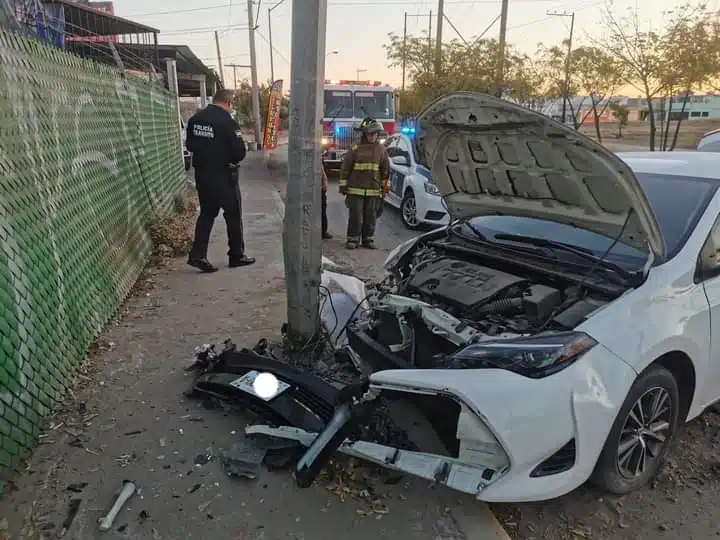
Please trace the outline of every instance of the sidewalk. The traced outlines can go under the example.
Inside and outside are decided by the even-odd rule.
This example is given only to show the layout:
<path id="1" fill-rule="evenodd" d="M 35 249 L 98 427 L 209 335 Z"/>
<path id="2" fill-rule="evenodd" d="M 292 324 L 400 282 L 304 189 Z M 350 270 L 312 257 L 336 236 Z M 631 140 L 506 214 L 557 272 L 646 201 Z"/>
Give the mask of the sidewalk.
<path id="1" fill-rule="evenodd" d="M 64 538 L 82 540 L 100 538 L 242 540 L 301 539 L 305 540 L 368 539 L 452 539 L 493 540 L 501 537 L 485 527 L 487 507 L 448 490 L 432 489 L 424 482 L 405 479 L 399 484 L 386 487 L 388 515 L 363 516 L 358 512 L 367 507 L 349 498 L 344 503 L 322 486 L 299 490 L 289 472 L 264 472 L 254 481 L 239 481 L 226 477 L 218 460 L 196 466 L 196 457 L 209 452 L 215 456 L 243 435 L 244 418 L 215 410 L 208 410 L 182 396 L 192 380 L 183 371 L 191 360 L 194 347 L 203 343 L 220 343 L 229 336 L 239 345 L 252 345 L 261 337 L 277 338 L 286 314 L 282 254 L 282 204 L 265 166 L 262 153 L 251 153 L 241 172 L 247 252 L 258 259 L 254 267 L 226 269 L 226 240 L 222 220 L 217 220 L 209 258 L 222 267 L 216 274 L 201 275 L 180 261 L 156 279 L 156 288 L 143 297 L 130 300 L 123 320 L 108 328 L 103 338 L 108 350 L 96 359 L 96 374 L 85 389 L 78 390 L 72 414 L 61 417 L 62 423 L 51 427 L 25 473 L 15 479 L 18 490 L 8 490 L 0 503 L 0 520 L 8 519 L 10 538 L 56 538 L 61 531 L 73 499 L 81 502 Z M 142 490 L 121 511 L 111 532 L 100 533 L 96 520 L 107 512 L 124 480 L 134 480 Z"/>

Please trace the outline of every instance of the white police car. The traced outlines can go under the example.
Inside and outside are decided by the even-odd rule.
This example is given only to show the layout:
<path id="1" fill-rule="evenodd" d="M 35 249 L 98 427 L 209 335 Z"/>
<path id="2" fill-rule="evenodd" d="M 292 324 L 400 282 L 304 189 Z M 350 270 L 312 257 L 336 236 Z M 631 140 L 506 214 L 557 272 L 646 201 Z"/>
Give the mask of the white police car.
<path id="1" fill-rule="evenodd" d="M 384 201 L 399 209 L 403 223 L 410 229 L 416 229 L 423 225 L 446 225 L 449 221 L 449 215 L 437 187 L 432 183 L 430 171 L 425 167 L 417 163 L 414 146 L 411 142 L 409 136 L 403 133 L 397 133 L 387 138 L 385 143 L 390 159 L 390 173 L 391 189 Z M 412 134 L 412 128 L 404 128 L 408 133 Z"/>

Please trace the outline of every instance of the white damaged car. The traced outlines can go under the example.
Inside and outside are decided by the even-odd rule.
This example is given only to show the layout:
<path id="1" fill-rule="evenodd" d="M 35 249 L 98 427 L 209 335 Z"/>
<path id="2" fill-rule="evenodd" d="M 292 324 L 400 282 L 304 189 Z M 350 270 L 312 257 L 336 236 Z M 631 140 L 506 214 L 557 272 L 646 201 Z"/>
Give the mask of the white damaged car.
<path id="1" fill-rule="evenodd" d="M 622 494 L 643 486 L 656 474 L 681 426 L 720 398 L 720 168 L 720 156 L 709 153 L 646 153 L 616 154 L 547 117 L 490 96 L 463 92 L 440 97 L 421 114 L 416 142 L 419 162 L 428 165 L 454 219 L 448 226 L 399 245 L 384 263 L 389 279 L 368 292 L 344 329 L 351 350 L 372 372 L 367 381 L 347 391 L 332 420 L 320 435 L 291 428 L 267 428 L 263 432 L 296 439 L 309 447 L 297 467 L 298 482 L 308 484 L 333 452 L 340 451 L 471 494 L 484 501 L 509 502 L 550 499 L 567 493 L 589 480 L 613 493 Z M 420 396 L 448 452 L 424 453 L 347 438 L 351 426 L 382 395 Z"/>

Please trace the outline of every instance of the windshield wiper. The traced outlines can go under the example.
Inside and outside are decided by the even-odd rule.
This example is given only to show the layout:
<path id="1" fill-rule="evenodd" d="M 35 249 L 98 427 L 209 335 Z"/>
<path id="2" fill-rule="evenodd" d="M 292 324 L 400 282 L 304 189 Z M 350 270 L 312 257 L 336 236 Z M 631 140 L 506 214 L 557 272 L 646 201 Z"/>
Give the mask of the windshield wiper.
<path id="1" fill-rule="evenodd" d="M 545 247 L 559 249 L 576 255 L 592 262 L 606 269 L 613 271 L 626 279 L 634 277 L 635 273 L 627 270 L 621 266 L 616 264 L 599 258 L 594 251 L 583 247 L 574 246 L 560 242 L 541 238 L 520 235 L 501 233 L 493 236 L 497 240 L 524 243 L 538 247 Z"/>

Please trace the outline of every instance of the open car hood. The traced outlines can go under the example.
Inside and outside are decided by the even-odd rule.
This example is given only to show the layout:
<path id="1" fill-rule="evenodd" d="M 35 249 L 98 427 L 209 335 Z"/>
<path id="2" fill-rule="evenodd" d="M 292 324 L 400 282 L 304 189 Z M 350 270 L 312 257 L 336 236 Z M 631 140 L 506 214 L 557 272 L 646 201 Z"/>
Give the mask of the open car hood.
<path id="1" fill-rule="evenodd" d="M 454 219 L 487 215 L 512 215 L 542 219 L 574 225 L 612 238 L 619 237 L 622 242 L 654 255 L 655 262 L 665 259 L 666 248 L 659 226 L 641 187 L 627 164 L 603 146 L 544 115 L 488 95 L 469 92 L 458 92 L 443 96 L 428 106 L 417 118 L 416 145 L 420 162 L 431 169 L 433 181 L 440 190 Z"/>

